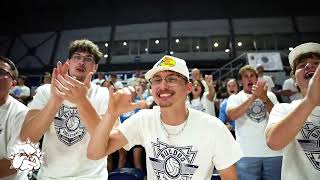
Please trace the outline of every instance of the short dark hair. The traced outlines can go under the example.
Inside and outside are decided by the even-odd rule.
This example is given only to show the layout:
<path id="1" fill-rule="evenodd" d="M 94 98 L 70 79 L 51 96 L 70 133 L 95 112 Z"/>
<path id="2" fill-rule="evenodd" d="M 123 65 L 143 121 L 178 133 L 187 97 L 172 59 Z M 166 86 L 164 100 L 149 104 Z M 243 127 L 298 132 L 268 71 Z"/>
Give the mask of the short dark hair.
<path id="1" fill-rule="evenodd" d="M 10 59 L 3 56 L 0 56 L 0 61 L 2 61 L 8 64 L 9 64 L 10 68 L 10 71 L 12 72 L 10 72 L 13 78 L 14 79 L 16 80 L 17 79 L 19 74 L 17 69 L 15 65 Z"/>
<path id="2" fill-rule="evenodd" d="M 95 63 L 98 64 L 98 63 L 102 57 L 102 53 L 100 51 L 98 46 L 91 41 L 86 39 L 82 39 L 80 40 L 76 40 L 72 42 L 71 43 L 69 47 L 69 60 L 75 52 L 87 52 L 93 55 L 95 60 Z"/>

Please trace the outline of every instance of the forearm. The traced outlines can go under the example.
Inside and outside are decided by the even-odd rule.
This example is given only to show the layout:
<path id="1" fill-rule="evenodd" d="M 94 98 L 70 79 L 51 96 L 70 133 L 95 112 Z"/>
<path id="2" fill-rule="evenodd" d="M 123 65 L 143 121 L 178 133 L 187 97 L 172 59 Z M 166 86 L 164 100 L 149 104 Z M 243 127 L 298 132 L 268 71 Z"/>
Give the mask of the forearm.
<path id="1" fill-rule="evenodd" d="M 18 172 L 14 169 L 10 169 L 11 162 L 7 159 L 1 159 L 0 162 L 0 178 L 3 178 L 14 174 Z"/>
<path id="2" fill-rule="evenodd" d="M 235 165 L 233 165 L 223 170 L 220 170 L 219 172 L 221 179 L 222 180 L 235 180 L 239 179 L 237 177 L 237 173 Z"/>
<path id="3" fill-rule="evenodd" d="M 209 93 L 208 94 L 207 98 L 211 101 L 213 101 L 216 93 L 215 90 L 214 86 L 212 85 L 209 86 L 208 84 Z"/>
<path id="4" fill-rule="evenodd" d="M 20 136 L 21 140 L 24 141 L 28 139 L 28 138 L 33 142 L 38 142 L 50 126 L 61 104 L 61 103 L 50 100 L 44 108 L 40 110 L 29 110 L 23 124 L 21 129 Z"/>
<path id="5" fill-rule="evenodd" d="M 92 135 L 91 136 L 87 151 L 87 154 L 88 158 L 97 160 L 108 155 L 108 151 L 107 147 L 109 139 L 110 133 L 118 117 L 111 114 L 110 113 L 106 113 L 103 119 L 103 121 L 102 119 Z"/>
<path id="6" fill-rule="evenodd" d="M 299 132 L 300 130 L 303 126 L 307 118 L 310 114 L 314 108 L 314 106 L 309 103 L 304 99 L 303 99 L 296 109 L 278 123 L 269 128 L 267 132 L 267 143 L 270 148 L 274 150 L 279 150 L 283 148 L 290 143 Z"/>
<path id="7" fill-rule="evenodd" d="M 234 120 L 238 119 L 241 116 L 246 112 L 253 102 L 254 101 L 252 97 L 249 98 L 243 103 L 237 107 L 230 109 L 228 109 L 227 114 L 229 119 Z"/>
<path id="8" fill-rule="evenodd" d="M 87 98 L 80 104 L 76 106 L 80 115 L 81 120 L 83 121 L 90 135 L 92 135 L 94 132 L 96 128 L 101 120 L 101 117 L 97 112 L 93 106 Z"/>

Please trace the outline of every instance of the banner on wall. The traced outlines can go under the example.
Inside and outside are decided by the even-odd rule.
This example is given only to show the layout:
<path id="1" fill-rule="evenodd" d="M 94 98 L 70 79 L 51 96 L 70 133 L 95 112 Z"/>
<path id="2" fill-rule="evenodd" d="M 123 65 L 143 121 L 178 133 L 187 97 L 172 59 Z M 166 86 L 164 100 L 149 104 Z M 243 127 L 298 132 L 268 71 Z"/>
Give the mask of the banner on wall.
<path id="1" fill-rule="evenodd" d="M 254 67 L 256 67 L 263 64 L 264 70 L 268 71 L 283 70 L 283 66 L 281 58 L 280 53 L 276 52 L 268 52 L 264 53 L 247 53 L 248 63 L 250 65 Z"/>

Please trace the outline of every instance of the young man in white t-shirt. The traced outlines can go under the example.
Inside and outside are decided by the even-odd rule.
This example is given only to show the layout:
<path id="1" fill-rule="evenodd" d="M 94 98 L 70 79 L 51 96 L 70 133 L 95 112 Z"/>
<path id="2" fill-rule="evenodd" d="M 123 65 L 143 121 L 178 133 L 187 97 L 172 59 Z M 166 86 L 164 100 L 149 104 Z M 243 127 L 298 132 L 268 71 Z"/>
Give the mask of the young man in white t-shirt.
<path id="1" fill-rule="evenodd" d="M 27 174 L 21 172 L 17 174 L 17 170 L 10 168 L 11 164 L 10 160 L 8 160 L 8 157 L 13 154 L 13 147 L 17 142 L 22 124 L 26 114 L 27 114 L 28 110 L 26 106 L 9 95 L 9 89 L 17 83 L 16 80 L 18 76 L 18 72 L 16 67 L 12 61 L 4 57 L 0 57 L 0 120 L 0 180 L 27 180 Z"/>
<path id="2" fill-rule="evenodd" d="M 238 179 L 243 180 L 259 179 L 268 180 L 280 180 L 282 156 L 280 152 L 274 151 L 267 147 L 264 132 L 267 124 L 269 113 L 274 105 L 278 103 L 276 96 L 271 92 L 267 91 L 267 86 L 265 81 L 258 81 L 258 76 L 255 70 L 252 66 L 246 65 L 240 69 L 239 73 L 244 89 L 237 94 L 229 97 L 227 105 L 227 114 L 230 119 L 235 121 L 235 127 L 236 139 L 239 143 L 244 156 L 241 160 L 237 162 Z"/>
<path id="3" fill-rule="evenodd" d="M 93 161 L 86 158 L 86 150 L 90 137 L 105 113 L 108 105 L 108 89 L 97 85 L 91 82 L 92 73 L 96 71 L 102 54 L 97 46 L 89 40 L 84 39 L 74 41 L 70 44 L 69 51 L 69 59 L 65 64 L 58 63 L 58 67 L 53 69 L 51 84 L 44 85 L 38 88 L 37 92 L 29 106 L 30 110 L 22 127 L 20 135 L 23 140 L 29 139 L 34 142 L 38 142 L 44 134 L 42 147 L 43 157 L 43 163 L 40 168 L 37 179 L 84 179 L 105 180 L 108 176 L 106 160 Z"/>
<path id="4" fill-rule="evenodd" d="M 192 85 L 189 81 L 189 72 L 184 60 L 171 56 L 166 55 L 157 62 L 145 75 L 146 79 L 150 79 L 152 94 L 157 105 L 153 109 L 141 110 L 115 129 L 112 128 L 119 115 L 125 112 L 138 107 L 142 105 L 130 102 L 131 95 L 127 89 L 121 89 L 114 93 L 110 89 L 110 95 L 109 108 L 104 120 L 101 121 L 90 141 L 88 148 L 88 157 L 91 159 L 100 159 L 117 150 L 122 147 L 128 149 L 136 145 L 143 145 L 146 151 L 147 171 L 148 175 L 147 179 L 193 179 L 210 180 L 211 178 L 214 166 L 219 170 L 221 178 L 225 180 L 237 180 L 235 164 L 242 156 L 239 146 L 234 140 L 231 134 L 221 121 L 203 112 L 187 108 L 185 103 L 187 94 L 191 91 Z"/>
<path id="5" fill-rule="evenodd" d="M 266 131 L 267 142 L 269 147 L 275 150 L 283 150 L 282 180 L 299 180 L 303 179 L 308 180 L 318 180 L 320 176 L 320 96 L 319 89 L 320 91 L 320 44 L 316 43 L 304 43 L 294 48 L 289 55 L 289 62 L 293 72 L 292 73 L 293 77 L 299 88 L 303 99 L 294 101 L 290 104 L 285 103 L 274 106 L 270 115 L 268 124 Z"/>

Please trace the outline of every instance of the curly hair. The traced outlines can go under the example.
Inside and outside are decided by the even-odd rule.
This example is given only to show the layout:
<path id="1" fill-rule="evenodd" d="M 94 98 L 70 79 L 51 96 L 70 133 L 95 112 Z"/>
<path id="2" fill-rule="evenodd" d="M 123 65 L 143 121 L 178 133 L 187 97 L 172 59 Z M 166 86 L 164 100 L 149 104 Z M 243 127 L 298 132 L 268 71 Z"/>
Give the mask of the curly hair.
<path id="1" fill-rule="evenodd" d="M 95 63 L 98 64 L 98 63 L 102 57 L 103 54 L 100 51 L 98 46 L 91 41 L 86 39 L 82 39 L 80 40 L 76 40 L 72 42 L 71 43 L 69 47 L 69 60 L 75 52 L 87 52 L 93 55 L 95 60 Z"/>
<path id="2" fill-rule="evenodd" d="M 9 64 L 12 77 L 16 80 L 18 78 L 19 74 L 17 69 L 14 63 L 8 58 L 1 56 L 0 57 L 0 61 L 4 62 L 8 64 Z"/>

